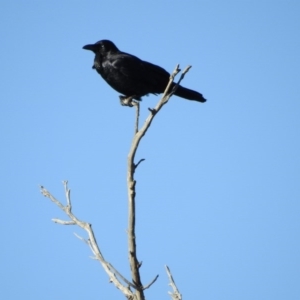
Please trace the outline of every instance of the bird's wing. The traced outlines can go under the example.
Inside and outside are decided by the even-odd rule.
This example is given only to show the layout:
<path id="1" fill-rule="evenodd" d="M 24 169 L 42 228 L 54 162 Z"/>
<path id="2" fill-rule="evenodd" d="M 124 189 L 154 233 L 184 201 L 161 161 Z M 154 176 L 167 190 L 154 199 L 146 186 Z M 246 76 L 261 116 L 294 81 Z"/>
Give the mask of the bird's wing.
<path id="1" fill-rule="evenodd" d="M 142 60 L 132 55 L 123 52 L 118 54 L 111 57 L 110 61 L 112 66 L 121 73 L 129 79 L 138 83 L 146 85 L 152 89 L 152 90 L 148 92 L 156 93 L 161 93 L 166 86 L 168 82 L 170 76 L 168 72 L 162 68 L 158 66 Z"/>

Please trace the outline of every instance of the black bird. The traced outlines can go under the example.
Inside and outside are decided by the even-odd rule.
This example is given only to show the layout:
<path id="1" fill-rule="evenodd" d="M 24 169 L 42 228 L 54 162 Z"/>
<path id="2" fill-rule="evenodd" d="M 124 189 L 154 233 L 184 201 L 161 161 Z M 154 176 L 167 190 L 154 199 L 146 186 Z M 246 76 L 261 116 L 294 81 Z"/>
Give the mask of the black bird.
<path id="1" fill-rule="evenodd" d="M 158 66 L 142 60 L 134 56 L 121 51 L 116 47 L 114 43 L 108 40 L 102 40 L 92 44 L 84 45 L 83 49 L 90 50 L 95 53 L 94 64 L 92 68 L 96 70 L 109 85 L 114 89 L 126 97 L 120 97 L 121 100 L 129 97 L 132 99 L 141 100 L 141 97 L 150 93 L 155 94 L 163 93 L 169 81 L 170 74 L 164 69 Z M 200 93 L 180 86 L 179 85 L 174 95 L 190 100 L 194 100 L 200 102 L 205 102 L 206 100 Z"/>

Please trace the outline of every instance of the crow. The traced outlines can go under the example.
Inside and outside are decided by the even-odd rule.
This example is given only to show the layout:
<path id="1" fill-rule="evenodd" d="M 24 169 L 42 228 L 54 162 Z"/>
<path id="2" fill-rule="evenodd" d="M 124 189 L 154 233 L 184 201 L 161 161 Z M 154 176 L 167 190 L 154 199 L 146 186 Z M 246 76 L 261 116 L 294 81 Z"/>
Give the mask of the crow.
<path id="1" fill-rule="evenodd" d="M 158 94 L 163 93 L 169 81 L 170 75 L 167 71 L 159 66 L 153 64 L 142 60 L 137 57 L 121 51 L 118 49 L 114 43 L 108 40 L 101 40 L 93 44 L 84 45 L 83 49 L 92 51 L 95 55 L 93 67 L 111 87 L 120 93 L 125 96 L 120 96 L 121 101 L 127 98 L 138 100 L 141 100 L 141 97 L 148 94 Z M 200 93 L 183 87 L 179 85 L 174 94 L 177 96 L 190 100 L 201 102 L 205 102 L 206 100 Z M 173 82 L 172 86 L 174 87 L 175 83 Z"/>

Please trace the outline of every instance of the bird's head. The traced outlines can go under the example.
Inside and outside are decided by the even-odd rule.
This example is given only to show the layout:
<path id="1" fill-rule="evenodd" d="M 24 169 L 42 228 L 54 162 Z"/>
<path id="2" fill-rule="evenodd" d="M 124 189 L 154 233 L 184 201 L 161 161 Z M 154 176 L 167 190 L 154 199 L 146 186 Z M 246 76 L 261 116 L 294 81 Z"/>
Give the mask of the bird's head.
<path id="1" fill-rule="evenodd" d="M 106 53 L 118 51 L 118 49 L 113 42 L 112 42 L 108 40 L 101 40 L 93 44 L 89 44 L 84 46 L 83 49 L 92 51 L 96 54 L 104 54 Z"/>

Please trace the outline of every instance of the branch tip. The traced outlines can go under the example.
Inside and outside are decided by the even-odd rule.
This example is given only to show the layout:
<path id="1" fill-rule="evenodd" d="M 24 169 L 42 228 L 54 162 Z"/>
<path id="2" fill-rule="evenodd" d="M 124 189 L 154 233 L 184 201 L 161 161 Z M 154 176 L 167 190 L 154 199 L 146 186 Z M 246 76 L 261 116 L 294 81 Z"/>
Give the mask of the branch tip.
<path id="1" fill-rule="evenodd" d="M 168 266 L 166 265 L 165 264 L 166 271 L 169 278 L 170 283 L 168 284 L 172 287 L 173 291 L 174 292 L 168 292 L 171 296 L 173 300 L 182 300 L 182 296 L 179 291 L 176 285 L 170 270 Z"/>
<path id="2" fill-rule="evenodd" d="M 184 75 L 190 70 L 192 66 L 190 65 L 188 65 L 184 70 L 182 73 Z"/>

